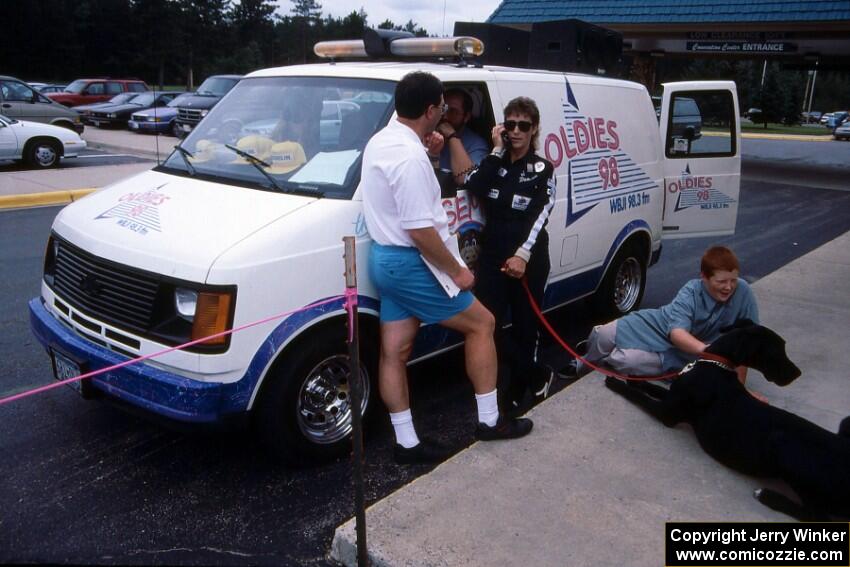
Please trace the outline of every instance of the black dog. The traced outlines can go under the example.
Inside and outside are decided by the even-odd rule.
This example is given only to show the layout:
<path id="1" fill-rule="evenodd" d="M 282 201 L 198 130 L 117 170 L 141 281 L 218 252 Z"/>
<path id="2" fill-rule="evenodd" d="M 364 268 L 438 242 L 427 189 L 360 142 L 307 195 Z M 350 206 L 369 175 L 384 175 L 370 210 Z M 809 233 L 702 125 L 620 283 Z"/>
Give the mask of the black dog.
<path id="1" fill-rule="evenodd" d="M 754 497 L 767 506 L 801 520 L 822 520 L 831 517 L 850 518 L 850 416 L 841 422 L 838 434 L 832 433 L 794 414 L 758 401 L 749 394 L 737 378 L 735 366 L 745 366 L 759 370 L 768 381 L 784 387 L 800 376 L 800 369 L 786 357 L 784 340 L 771 329 L 742 320 L 707 348 L 707 353 L 674 380 L 669 390 L 654 384 L 632 382 L 628 383 L 608 377 L 605 385 L 640 406 L 671 428 L 680 422 L 690 423 L 702 448 L 717 461 L 746 474 L 783 479 L 796 493 L 802 502 L 802 507 L 778 492 L 768 489 L 756 489 Z"/>

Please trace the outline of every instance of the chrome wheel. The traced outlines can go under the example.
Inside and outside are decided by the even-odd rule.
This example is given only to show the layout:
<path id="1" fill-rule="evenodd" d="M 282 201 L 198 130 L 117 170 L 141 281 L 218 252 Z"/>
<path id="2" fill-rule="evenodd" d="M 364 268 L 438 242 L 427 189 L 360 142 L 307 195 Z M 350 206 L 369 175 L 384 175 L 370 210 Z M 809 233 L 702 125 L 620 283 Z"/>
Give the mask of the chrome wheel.
<path id="1" fill-rule="evenodd" d="M 643 283 L 643 276 L 640 262 L 635 258 L 630 256 L 620 265 L 616 274 L 614 281 L 613 291 L 614 295 L 613 300 L 616 307 L 621 313 L 627 313 L 634 307 L 640 295 Z"/>
<path id="2" fill-rule="evenodd" d="M 33 148 L 32 153 L 34 163 L 39 167 L 48 168 L 53 166 L 58 162 L 59 156 L 53 144 L 44 142 L 43 143 L 39 143 Z"/>
<path id="3" fill-rule="evenodd" d="M 337 354 L 323 360 L 312 369 L 303 383 L 299 392 L 296 409 L 298 425 L 305 437 L 318 444 L 331 444 L 344 438 L 351 432 L 352 426 L 351 401 L 350 394 L 351 376 L 348 356 Z M 362 398 L 361 411 L 365 412 L 370 393 L 370 382 L 367 370 L 361 362 L 361 378 Z"/>

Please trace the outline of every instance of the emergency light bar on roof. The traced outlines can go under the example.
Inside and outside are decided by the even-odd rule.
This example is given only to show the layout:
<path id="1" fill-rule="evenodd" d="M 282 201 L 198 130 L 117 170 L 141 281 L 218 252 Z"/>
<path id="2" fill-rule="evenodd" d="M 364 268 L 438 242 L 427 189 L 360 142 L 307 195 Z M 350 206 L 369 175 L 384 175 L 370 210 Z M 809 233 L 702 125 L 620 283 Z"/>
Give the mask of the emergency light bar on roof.
<path id="1" fill-rule="evenodd" d="M 484 51 L 484 43 L 475 37 L 429 38 L 418 38 L 407 32 L 367 29 L 362 40 L 348 40 L 319 42 L 313 48 L 317 56 L 330 59 L 361 58 L 421 57 L 455 57 L 461 59 L 480 56 Z"/>

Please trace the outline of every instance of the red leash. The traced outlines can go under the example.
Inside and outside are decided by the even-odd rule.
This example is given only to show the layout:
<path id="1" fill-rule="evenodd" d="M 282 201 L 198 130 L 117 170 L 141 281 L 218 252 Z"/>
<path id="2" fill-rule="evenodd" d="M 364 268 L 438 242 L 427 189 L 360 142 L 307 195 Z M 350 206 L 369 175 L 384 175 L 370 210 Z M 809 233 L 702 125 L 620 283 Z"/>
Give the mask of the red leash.
<path id="1" fill-rule="evenodd" d="M 580 355 L 561 338 L 547 320 L 537 304 L 528 286 L 527 279 L 523 276 L 522 283 L 531 306 L 541 323 L 555 340 L 568 352 L 577 360 L 595 370 L 600 372 L 605 375 L 631 381 L 655 381 L 677 377 L 680 372 L 672 372 L 656 376 L 640 376 L 638 377 L 623 375 L 596 365 L 588 361 Z"/>

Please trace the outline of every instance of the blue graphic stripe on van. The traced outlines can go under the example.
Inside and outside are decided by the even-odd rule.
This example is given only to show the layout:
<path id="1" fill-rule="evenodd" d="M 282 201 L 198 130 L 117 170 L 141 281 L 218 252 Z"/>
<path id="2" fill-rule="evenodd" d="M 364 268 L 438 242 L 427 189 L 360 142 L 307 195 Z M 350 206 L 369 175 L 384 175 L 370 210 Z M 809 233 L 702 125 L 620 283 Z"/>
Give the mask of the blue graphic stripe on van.
<path id="1" fill-rule="evenodd" d="M 263 371 L 278 351 L 281 346 L 301 329 L 316 319 L 329 314 L 338 314 L 341 318 L 346 314 L 343 307 L 344 299 L 296 313 L 281 322 L 267 337 L 253 357 L 244 375 L 238 382 L 237 390 L 231 398 L 223 402 L 235 411 L 245 410 Z M 379 301 L 368 296 L 358 295 L 359 308 L 379 311 Z M 327 298 L 316 298 L 316 302 Z"/>
<path id="2" fill-rule="evenodd" d="M 597 267 L 572 277 L 549 284 L 546 289 L 544 299 L 544 308 L 556 307 L 592 293 L 599 285 L 604 274 L 605 269 L 609 264 L 622 243 L 630 236 L 640 231 L 649 231 L 649 225 L 643 220 L 634 220 L 623 227 L 614 240 L 602 264 Z"/>

